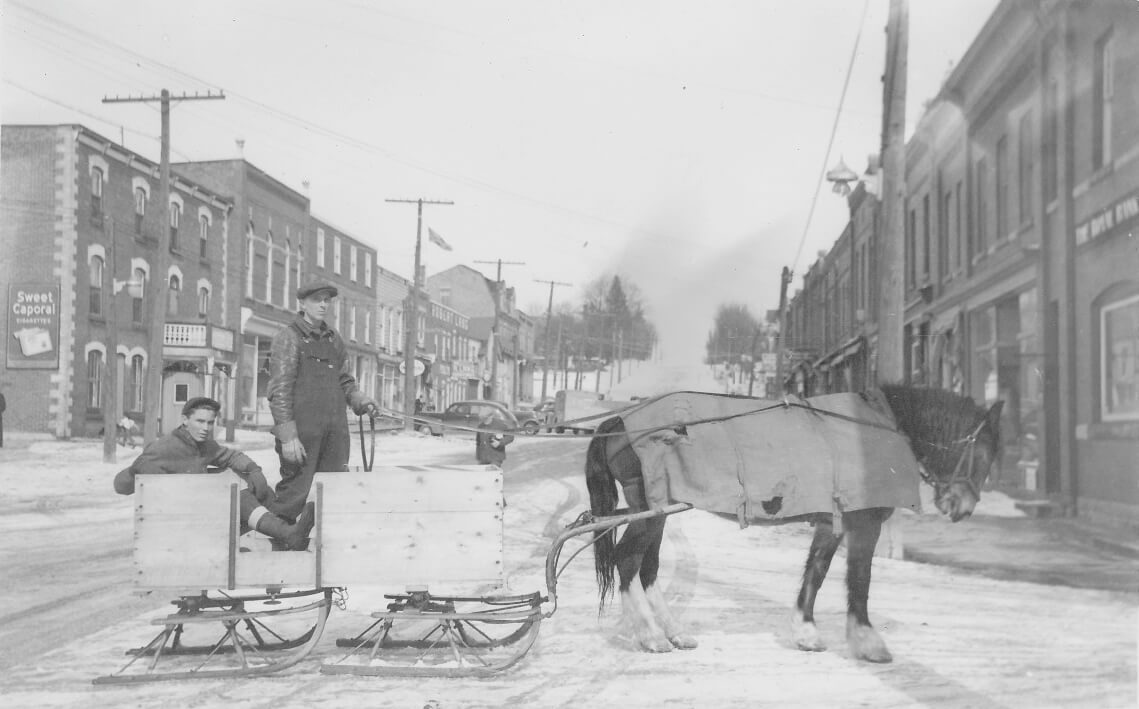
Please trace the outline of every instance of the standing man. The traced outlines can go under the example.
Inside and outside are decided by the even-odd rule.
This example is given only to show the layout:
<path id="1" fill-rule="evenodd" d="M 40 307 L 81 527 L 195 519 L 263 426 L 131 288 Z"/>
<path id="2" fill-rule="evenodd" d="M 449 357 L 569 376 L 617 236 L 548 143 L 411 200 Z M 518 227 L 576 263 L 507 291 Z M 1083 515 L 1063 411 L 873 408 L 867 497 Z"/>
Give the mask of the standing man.
<path id="1" fill-rule="evenodd" d="M 358 415 L 378 413 L 376 401 L 359 390 L 351 370 L 343 340 L 324 320 L 338 289 L 333 285 L 318 281 L 298 288 L 296 294 L 301 308 L 294 321 L 277 333 L 272 342 L 270 361 L 269 404 L 275 423 L 276 450 L 281 460 L 281 479 L 276 488 L 277 499 L 272 511 L 287 519 L 295 519 L 304 507 L 315 472 L 346 471 L 350 450 L 350 440 L 345 405 Z"/>
<path id="2" fill-rule="evenodd" d="M 246 482 L 247 488 L 239 494 L 239 510 L 243 533 L 249 529 L 256 529 L 275 540 L 274 549 L 301 551 L 307 550 L 308 536 L 314 524 L 314 507 L 307 505 L 294 524 L 289 524 L 270 512 L 265 505 L 270 504 L 274 495 L 259 466 L 245 454 L 221 445 L 214 440 L 212 432 L 220 407 L 218 401 L 205 397 L 196 397 L 189 400 L 182 409 L 182 424 L 172 432 L 148 444 L 130 466 L 116 474 L 113 487 L 117 493 L 125 495 L 134 494 L 136 474 L 205 474 L 210 468 L 231 469 Z"/>

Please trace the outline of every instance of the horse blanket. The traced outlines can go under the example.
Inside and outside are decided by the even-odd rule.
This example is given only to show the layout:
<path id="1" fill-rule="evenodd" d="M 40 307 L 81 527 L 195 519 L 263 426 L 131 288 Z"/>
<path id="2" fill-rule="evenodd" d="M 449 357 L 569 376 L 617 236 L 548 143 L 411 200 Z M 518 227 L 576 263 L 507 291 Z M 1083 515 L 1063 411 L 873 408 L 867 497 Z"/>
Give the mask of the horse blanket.
<path id="1" fill-rule="evenodd" d="M 783 402 L 695 392 L 674 392 L 621 412 L 629 439 L 642 464 L 648 502 L 653 508 L 684 501 L 704 510 L 737 515 L 742 523 L 784 520 L 812 513 L 836 513 L 874 507 L 919 508 L 919 466 L 904 435 L 898 432 L 891 410 L 880 393 L 841 393 L 791 401 L 804 406 L 782 406 Z"/>

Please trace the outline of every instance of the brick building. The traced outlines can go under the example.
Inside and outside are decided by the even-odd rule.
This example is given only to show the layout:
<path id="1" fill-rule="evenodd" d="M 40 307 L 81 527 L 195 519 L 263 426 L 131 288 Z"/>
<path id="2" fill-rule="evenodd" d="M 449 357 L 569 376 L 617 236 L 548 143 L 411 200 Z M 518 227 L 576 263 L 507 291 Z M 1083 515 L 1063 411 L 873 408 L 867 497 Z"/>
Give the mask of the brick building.
<path id="1" fill-rule="evenodd" d="M 8 402 L 7 423 L 13 429 L 64 437 L 92 435 L 102 428 L 104 406 L 142 421 L 145 400 L 145 371 L 151 363 L 147 347 L 156 307 L 164 310 L 162 428 L 180 419 L 181 401 L 204 393 L 222 401 L 226 416 L 233 416 L 239 313 L 230 300 L 231 238 L 227 223 L 233 204 L 219 193 L 173 173 L 168 208 L 158 205 L 159 165 L 79 125 L 34 126 L 6 125 L 1 128 L 3 209 L 0 225 L 0 279 L 9 316 L 0 323 L 0 334 L 8 345 L 0 382 Z M 167 274 L 153 274 L 159 229 L 169 229 L 171 261 Z M 39 310 L 29 318 L 22 317 L 20 301 L 31 301 Z M 108 363 L 119 385 L 110 392 Z"/>

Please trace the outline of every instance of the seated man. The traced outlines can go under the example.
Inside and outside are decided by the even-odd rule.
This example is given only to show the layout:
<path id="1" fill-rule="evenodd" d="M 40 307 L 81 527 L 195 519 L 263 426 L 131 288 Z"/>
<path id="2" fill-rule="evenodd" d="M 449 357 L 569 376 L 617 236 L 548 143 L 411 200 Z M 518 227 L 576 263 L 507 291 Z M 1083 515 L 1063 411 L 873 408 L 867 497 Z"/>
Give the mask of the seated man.
<path id="1" fill-rule="evenodd" d="M 114 476 L 114 486 L 117 493 L 127 495 L 134 493 L 136 474 L 207 474 L 207 466 L 234 470 L 249 486 L 239 494 L 240 519 L 244 532 L 252 528 L 265 534 L 288 550 L 306 550 L 308 545 L 308 535 L 314 524 L 314 509 L 312 503 L 306 505 L 295 524 L 290 524 L 268 511 L 264 504 L 273 500 L 274 494 L 258 465 L 245 454 L 221 445 L 213 439 L 212 430 L 221 405 L 216 401 L 202 396 L 188 400 L 182 409 L 183 423 L 173 431 L 147 445 L 131 465 Z"/>
<path id="2" fill-rule="evenodd" d="M 506 446 L 514 440 L 514 435 L 502 432 L 510 430 L 510 424 L 502 417 L 493 412 L 486 415 L 480 422 L 479 431 L 476 435 L 476 459 L 479 464 L 492 464 L 501 467 L 506 459 Z"/>

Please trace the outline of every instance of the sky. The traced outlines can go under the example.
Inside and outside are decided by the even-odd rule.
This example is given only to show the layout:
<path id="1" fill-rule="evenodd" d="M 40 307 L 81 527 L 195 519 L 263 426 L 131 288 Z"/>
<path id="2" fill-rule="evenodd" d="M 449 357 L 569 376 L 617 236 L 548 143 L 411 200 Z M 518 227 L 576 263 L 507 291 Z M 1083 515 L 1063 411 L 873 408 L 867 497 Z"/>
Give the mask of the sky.
<path id="1" fill-rule="evenodd" d="M 379 265 L 408 277 L 413 269 L 417 209 L 388 199 L 426 199 L 455 203 L 424 207 L 423 261 L 429 274 L 463 263 L 494 277 L 500 260 L 503 278 L 525 311 L 544 315 L 553 280 L 555 307 L 580 308 L 584 288 L 601 276 L 616 274 L 637 287 L 668 360 L 698 358 L 719 304 L 744 304 L 757 317 L 778 306 L 780 270 L 787 265 L 795 274 L 789 297 L 820 250 L 829 249 L 847 222 L 847 207 L 822 178 L 841 158 L 859 174 L 879 147 L 888 0 L 715 0 L 697 3 L 674 0 L 490 0 L 485 2 L 389 0 L 198 0 L 192 4 L 143 0 L 0 0 L 0 121 L 25 124 L 79 123 L 157 162 L 160 130 L 157 104 L 101 102 L 113 96 L 224 92 L 225 100 L 176 103 L 170 121 L 173 161 L 244 158 L 310 198 L 313 213 L 377 249 Z M 908 131 L 996 6 L 996 0 L 914 0 L 910 5 L 907 110 Z M 426 241 L 428 226 L 454 247 L 447 252 Z"/>

